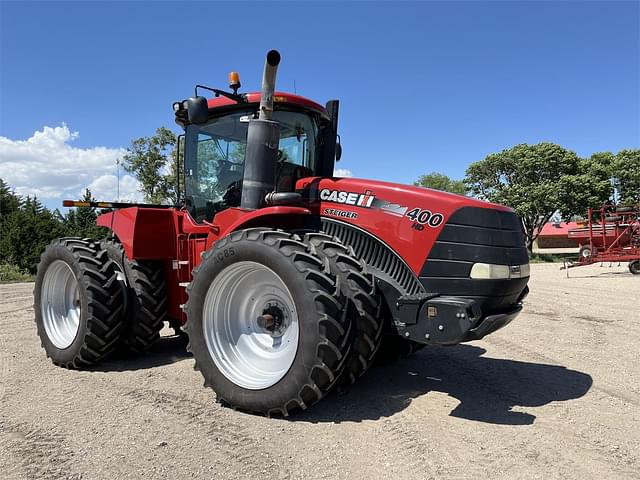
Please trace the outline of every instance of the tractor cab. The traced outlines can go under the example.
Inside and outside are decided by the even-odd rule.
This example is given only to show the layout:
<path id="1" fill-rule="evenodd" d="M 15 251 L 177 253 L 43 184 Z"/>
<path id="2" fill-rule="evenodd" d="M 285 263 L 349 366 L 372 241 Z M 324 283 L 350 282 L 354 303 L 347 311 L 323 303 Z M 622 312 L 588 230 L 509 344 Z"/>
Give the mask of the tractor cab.
<path id="1" fill-rule="evenodd" d="M 190 100 L 174 105 L 176 120 L 185 130 L 184 158 L 185 207 L 197 222 L 211 221 L 218 212 L 231 207 L 240 207 L 241 203 L 249 125 L 250 121 L 259 117 L 261 93 L 251 93 L 240 95 L 212 89 L 218 96 L 198 105 L 202 113 L 197 122 L 193 121 L 194 102 Z M 273 95 L 272 120 L 278 123 L 280 131 L 275 169 L 275 192 L 294 192 L 296 183 L 301 178 L 312 176 L 332 176 L 336 154 L 336 136 L 338 100 L 329 101 L 326 108 L 301 96 L 278 92 Z"/>

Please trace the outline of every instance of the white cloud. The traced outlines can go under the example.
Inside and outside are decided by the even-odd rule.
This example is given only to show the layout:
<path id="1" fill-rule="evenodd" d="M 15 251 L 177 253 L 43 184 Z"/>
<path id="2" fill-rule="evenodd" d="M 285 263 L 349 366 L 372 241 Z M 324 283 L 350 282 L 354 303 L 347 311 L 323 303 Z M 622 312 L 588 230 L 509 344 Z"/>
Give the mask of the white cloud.
<path id="1" fill-rule="evenodd" d="M 13 140 L 0 136 L 0 176 L 20 195 L 37 195 L 40 200 L 51 206 L 59 206 L 59 202 L 65 198 L 75 199 L 80 197 L 87 187 L 91 189 L 93 196 L 101 200 L 116 200 L 116 160 L 125 153 L 125 149 L 104 147 L 78 148 L 70 144 L 79 137 L 79 132 L 71 132 L 65 123 L 57 127 L 45 127 L 40 131 L 36 131 L 28 140 Z M 121 171 L 120 182 L 121 199 L 132 200 L 141 200 L 142 196 L 138 191 L 137 179 Z"/>
<path id="2" fill-rule="evenodd" d="M 352 171 L 348 169 L 342 168 L 334 168 L 334 176 L 339 177 L 344 177 L 348 178 L 353 177 Z"/>
<path id="3" fill-rule="evenodd" d="M 129 175 L 120 176 L 119 199 L 117 195 L 118 190 L 117 185 L 117 179 L 116 175 L 103 175 L 94 179 L 88 187 L 96 199 L 116 200 L 125 201 L 142 201 L 142 195 L 139 191 L 139 182 L 133 177 Z"/>

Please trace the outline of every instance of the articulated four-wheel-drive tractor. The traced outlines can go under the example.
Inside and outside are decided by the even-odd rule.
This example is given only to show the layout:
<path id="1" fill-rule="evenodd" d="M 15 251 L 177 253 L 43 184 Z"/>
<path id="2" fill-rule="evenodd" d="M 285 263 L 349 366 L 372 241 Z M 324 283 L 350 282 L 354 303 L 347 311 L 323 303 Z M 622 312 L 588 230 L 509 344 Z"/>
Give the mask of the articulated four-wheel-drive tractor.
<path id="1" fill-rule="evenodd" d="M 240 94 L 238 74 L 230 74 L 231 92 L 197 86 L 195 97 L 173 104 L 176 122 L 184 128 L 184 178 L 180 206 L 102 202 L 88 203 L 65 201 L 66 206 L 89 206 L 105 209 L 96 222 L 112 231 L 109 241 L 62 237 L 48 246 L 41 258 L 35 288 L 35 318 L 44 349 L 55 364 L 73 369 L 95 364 L 121 345 L 142 352 L 155 342 L 165 321 L 187 332 L 196 367 L 222 403 L 238 409 L 265 414 L 283 414 L 312 405 L 333 389 L 345 389 L 368 369 L 375 357 L 399 357 L 426 345 L 450 345 L 481 338 L 509 323 L 521 310 L 530 272 L 520 219 L 509 208 L 443 192 L 385 182 L 334 177 L 334 163 L 342 155 L 337 133 L 338 100 L 329 101 L 325 107 L 297 95 L 273 92 L 280 55 L 274 50 L 267 55 L 261 93 Z M 213 91 L 212 99 L 197 95 L 199 88 Z"/>

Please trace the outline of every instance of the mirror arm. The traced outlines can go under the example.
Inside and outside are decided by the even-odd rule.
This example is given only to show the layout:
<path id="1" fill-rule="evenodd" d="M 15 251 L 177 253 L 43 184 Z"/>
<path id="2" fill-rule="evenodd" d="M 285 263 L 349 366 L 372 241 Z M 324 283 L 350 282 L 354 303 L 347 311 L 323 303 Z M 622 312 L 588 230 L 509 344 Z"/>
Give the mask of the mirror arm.
<path id="1" fill-rule="evenodd" d="M 222 96 L 230 99 L 238 103 L 247 103 L 246 95 L 240 94 L 232 93 L 198 84 L 194 87 L 195 92 L 195 96 L 198 96 L 198 88 L 204 89 L 210 91 L 214 93 L 216 97 Z"/>

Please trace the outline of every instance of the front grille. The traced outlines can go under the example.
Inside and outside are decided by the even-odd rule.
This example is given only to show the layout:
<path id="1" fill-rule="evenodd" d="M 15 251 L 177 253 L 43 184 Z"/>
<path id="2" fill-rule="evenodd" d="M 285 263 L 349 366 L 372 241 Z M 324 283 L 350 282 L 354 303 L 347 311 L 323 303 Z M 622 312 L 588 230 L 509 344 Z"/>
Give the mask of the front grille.
<path id="1" fill-rule="evenodd" d="M 364 261 L 373 273 L 394 284 L 400 289 L 402 295 L 413 295 L 423 292 L 422 286 L 408 266 L 386 245 L 367 233 L 351 226 L 324 218 L 321 219 L 322 230 L 328 234 L 339 238 L 343 244 L 351 246 L 357 257 Z"/>
<path id="2" fill-rule="evenodd" d="M 515 302 L 527 284 L 528 278 L 500 280 L 481 280 L 468 278 L 473 263 L 483 263 L 507 265 L 520 265 L 528 263 L 528 254 L 525 244 L 522 225 L 518 216 L 513 212 L 474 207 L 464 207 L 456 212 L 450 217 L 431 250 L 420 274 L 420 282 L 428 292 L 459 296 L 478 299 L 485 314 L 498 312 L 507 308 Z"/>

